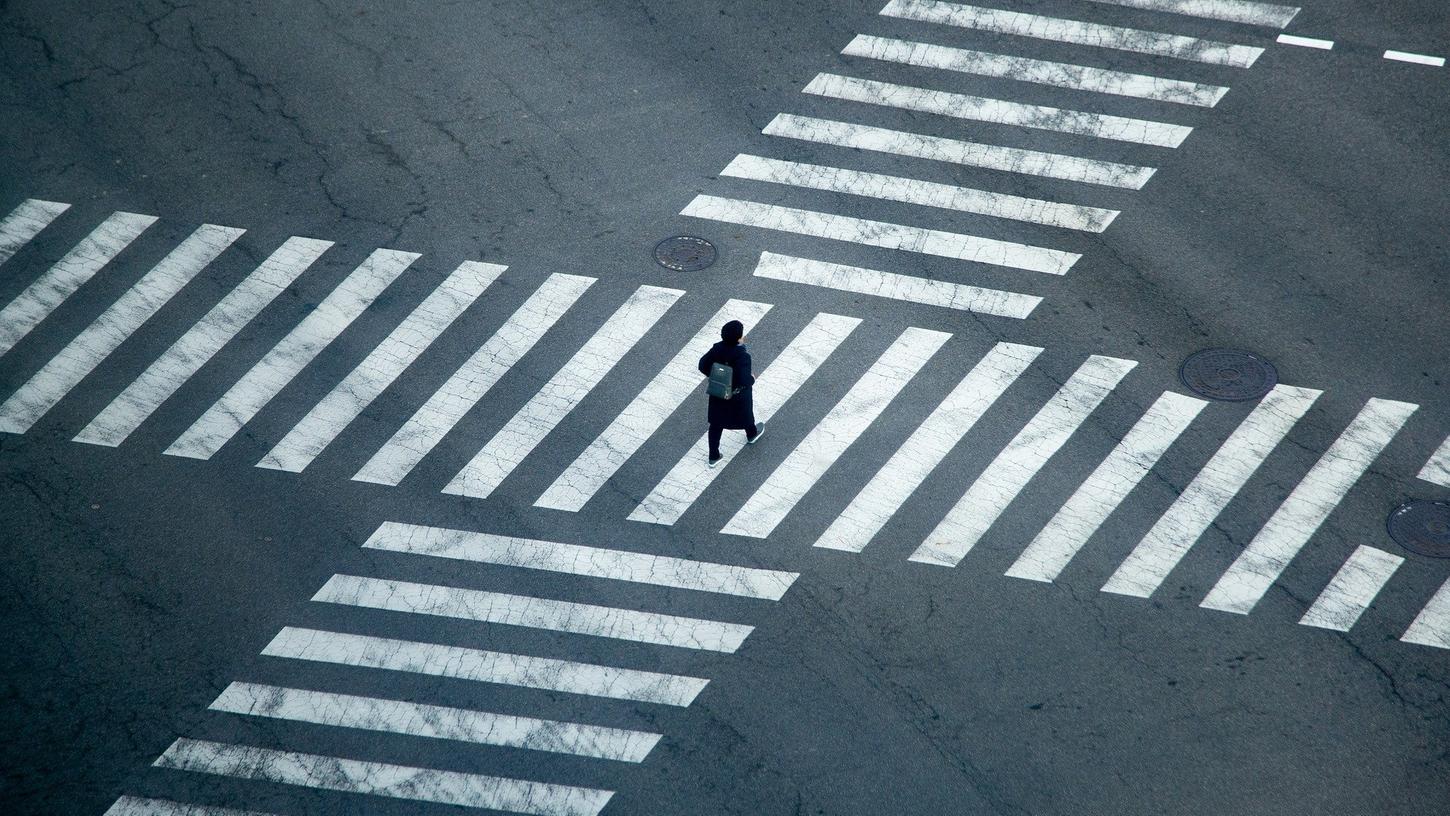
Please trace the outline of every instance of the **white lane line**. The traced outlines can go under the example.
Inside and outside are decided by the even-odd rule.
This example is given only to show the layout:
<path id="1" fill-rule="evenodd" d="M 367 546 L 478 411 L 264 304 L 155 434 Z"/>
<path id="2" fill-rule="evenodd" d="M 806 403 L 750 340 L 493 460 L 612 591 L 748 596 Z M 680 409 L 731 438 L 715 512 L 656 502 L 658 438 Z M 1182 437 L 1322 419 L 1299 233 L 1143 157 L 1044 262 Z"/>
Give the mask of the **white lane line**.
<path id="1" fill-rule="evenodd" d="M 542 337 L 597 279 L 555 272 L 546 280 L 467 361 L 463 363 L 358 472 L 352 480 L 396 486 Z"/>
<path id="2" fill-rule="evenodd" d="M 820 73 L 804 88 L 803 92 L 831 98 L 935 114 L 960 119 L 1016 126 L 1175 149 L 1193 132 L 1191 127 L 1146 120 L 1014 102 L 825 73 Z"/>
<path id="3" fill-rule="evenodd" d="M 1070 229 L 1102 233 L 1120 212 L 1115 210 L 1056 202 L 889 175 L 739 154 L 721 171 L 720 175 L 882 199 Z"/>
<path id="4" fill-rule="evenodd" d="M 1109 162 L 1073 156 L 992 145 L 792 114 L 777 115 L 761 132 L 768 135 L 981 168 L 1128 189 L 1141 189 L 1156 171 L 1152 168 Z"/>
<path id="5" fill-rule="evenodd" d="M 699 195 L 682 211 L 682 215 L 866 245 L 939 256 L 1049 274 L 1064 275 L 1079 258 L 1080 254 L 961 234 L 747 201 Z"/>
<path id="6" fill-rule="evenodd" d="M 1383 59 L 1427 65 L 1435 67 L 1443 67 L 1447 60 L 1443 57 L 1393 50 L 1386 50 L 1383 55 Z"/>
<path id="7" fill-rule="evenodd" d="M 721 533 L 766 538 L 827 471 L 875 420 L 895 397 L 949 338 L 950 334 L 912 327 L 905 330 L 784 460 L 722 529 Z"/>
<path id="8" fill-rule="evenodd" d="M 1280 384 L 1264 397 L 1219 449 L 1111 576 L 1101 591 L 1146 598 L 1151 595 L 1322 392 L 1317 390 L 1288 386 Z"/>
<path id="9" fill-rule="evenodd" d="M 1262 48 L 1231 44 L 1148 31 L 930 0 L 891 0 L 879 14 L 996 33 L 1161 56 L 1183 60 L 1245 68 L 1250 67 L 1262 52 Z"/>
<path id="10" fill-rule="evenodd" d="M 1200 607 L 1247 615 L 1306 544 L 1360 477 L 1418 407 L 1414 404 L 1372 398 L 1304 477 L 1201 602 Z"/>
<path id="11" fill-rule="evenodd" d="M 102 816 L 274 816 L 274 814 L 176 802 L 173 801 L 129 796 L 121 796 Z"/>
<path id="12" fill-rule="evenodd" d="M 589 500 L 691 394 L 700 388 L 702 378 L 696 366 L 699 358 L 718 335 L 719 327 L 728 320 L 735 319 L 743 322 L 747 336 L 771 308 L 769 304 L 731 299 L 721 308 L 609 425 L 540 496 L 533 506 L 575 512 L 581 510 Z"/>
<path id="13" fill-rule="evenodd" d="M 1426 462 L 1417 475 L 1417 478 L 1426 481 L 1445 487 L 1450 487 L 1450 436 L 1447 437 L 1437 450 Z"/>
<path id="14" fill-rule="evenodd" d="M 254 716 L 487 745 L 493 745 L 637 763 L 643 760 L 661 738 L 660 734 L 378 698 L 315 691 L 233 681 L 208 708 L 212 710 Z"/>
<path id="15" fill-rule="evenodd" d="M 798 573 L 698 561 L 619 550 L 434 527 L 387 522 L 380 526 L 363 546 L 372 549 L 484 563 L 767 600 L 779 600 L 797 577 Z"/>
<path id="16" fill-rule="evenodd" d="M 266 656 L 403 672 L 682 707 L 688 706 L 709 681 L 698 678 L 445 645 L 289 627 L 284 627 L 260 653 Z"/>
<path id="17" fill-rule="evenodd" d="M 1323 50 L 1331 50 L 1334 45 L 1334 41 L 1284 34 L 1277 36 L 1277 42 L 1295 46 L 1313 48 Z"/>
<path id="18" fill-rule="evenodd" d="M 394 580 L 335 574 L 313 597 L 313 601 L 562 632 L 683 648 L 732 653 L 744 642 L 754 627 L 745 625 L 556 600 Z"/>
<path id="19" fill-rule="evenodd" d="M 0 222 L 0 264 L 4 264 L 36 235 L 70 207 L 70 204 L 34 199 L 25 199 Z"/>
<path id="20" fill-rule="evenodd" d="M 1084 91 L 1204 107 L 1214 107 L 1229 90 L 1225 87 L 1063 63 L 963 49 L 861 34 L 843 49 L 843 54 L 898 63 Z"/>
<path id="21" fill-rule="evenodd" d="M 955 568 L 1031 480 L 1137 363 L 1130 360 L 1094 355 L 1084 362 L 1053 396 L 993 460 L 908 560 Z"/>
<path id="22" fill-rule="evenodd" d="M 1450 580 L 1447 580 L 1424 607 L 1400 638 L 1402 642 L 1412 643 L 1446 649 L 1450 649 Z"/>
<path id="23" fill-rule="evenodd" d="M 1206 405 L 1205 401 L 1166 391 L 1134 425 L 1114 449 L 1072 495 L 1005 573 L 1009 577 L 1045 582 L 1053 581 Z"/>
<path id="24" fill-rule="evenodd" d="M 1299 624 L 1340 631 L 1349 631 L 1385 584 L 1405 559 L 1372 547 L 1360 545 L 1350 556 L 1300 620 Z"/>
<path id="25" fill-rule="evenodd" d="M 119 445 L 266 306 L 293 283 L 333 242 L 292 236 L 184 334 L 74 437 L 74 441 L 115 447 Z"/>
<path id="26" fill-rule="evenodd" d="M 469 261 L 462 264 L 451 274 L 341 382 L 300 421 L 256 466 L 300 473 L 374 400 L 448 328 L 507 268 L 500 265 Z"/>
<path id="27" fill-rule="evenodd" d="M 643 285 L 624 303 L 576 353 L 479 451 L 454 477 L 444 489 L 443 493 L 486 499 L 502 482 L 589 393 L 685 292 L 679 290 Z"/>
<path id="28" fill-rule="evenodd" d="M 762 253 L 754 272 L 755 276 L 977 313 L 1025 320 L 1041 301 L 1042 297 L 905 275 L 766 252 Z"/>
<path id="29" fill-rule="evenodd" d="M 357 318 L 419 255 L 390 249 L 377 249 L 366 259 L 311 312 L 166 449 L 164 454 L 208 460 Z"/>
<path id="30" fill-rule="evenodd" d="M 120 297 L 0 406 L 0 432 L 24 433 L 67 394 L 246 230 L 203 224 Z"/>
<path id="31" fill-rule="evenodd" d="M 858 318 L 819 313 L 785 348 L 760 376 L 769 386 L 756 395 L 754 407 L 758 421 L 767 422 L 820 367 L 861 322 Z M 629 515 L 629 520 L 666 525 L 676 522 L 745 446 L 743 435 L 730 434 L 721 439 L 720 450 L 722 460 L 714 469 L 708 466 L 708 439 L 703 433 L 696 442 Z"/>
<path id="32" fill-rule="evenodd" d="M 1042 348 L 999 342 L 977 363 L 860 492 L 813 546 L 860 553 L 878 532 L 899 510 L 1001 395 L 1027 368 L 1041 352 Z"/>
<path id="33" fill-rule="evenodd" d="M 1096 2 L 1153 11 L 1159 11 L 1189 16 L 1268 27 L 1285 28 L 1301 9 L 1296 7 L 1241 0 L 1092 0 Z"/>
<path id="34" fill-rule="evenodd" d="M 0 357 L 5 354 L 58 306 L 123 250 L 158 218 L 151 216 L 117 211 L 99 225 L 47 271 L 28 286 L 0 311 Z"/>
<path id="35" fill-rule="evenodd" d="M 183 738 L 177 740 L 152 764 L 165 768 L 357 794 L 549 816 L 596 816 L 614 794 L 608 791 L 477 774 L 447 771 Z"/>

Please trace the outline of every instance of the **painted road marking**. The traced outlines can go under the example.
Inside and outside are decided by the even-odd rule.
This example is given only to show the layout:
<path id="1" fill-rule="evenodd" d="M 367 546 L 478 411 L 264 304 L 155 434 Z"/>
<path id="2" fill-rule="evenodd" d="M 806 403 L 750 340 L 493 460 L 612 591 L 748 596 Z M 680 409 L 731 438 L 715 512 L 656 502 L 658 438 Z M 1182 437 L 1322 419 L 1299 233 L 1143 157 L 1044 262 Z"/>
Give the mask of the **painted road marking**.
<path id="1" fill-rule="evenodd" d="M 1274 514 L 1213 587 L 1199 606 L 1246 615 L 1269 589 L 1379 454 L 1419 406 L 1413 404 L 1380 399 L 1370 399 L 1362 410 L 1303 478 Z"/>
<path id="2" fill-rule="evenodd" d="M 1350 556 L 1300 620 L 1299 624 L 1340 631 L 1349 631 L 1385 584 L 1403 562 L 1404 558 L 1361 544 Z"/>
<path id="3" fill-rule="evenodd" d="M 722 529 L 722 533 L 760 538 L 767 537 L 814 485 L 874 421 L 895 397 L 949 338 L 950 334 L 912 327 L 904 331 L 826 416 L 816 425 Z"/>
<path id="4" fill-rule="evenodd" d="M 1450 487 L 1450 437 L 1447 437 L 1437 450 L 1426 462 L 1417 475 L 1417 478 L 1445 487 Z"/>
<path id="5" fill-rule="evenodd" d="M 915 562 L 954 567 L 962 560 L 1031 480 L 1137 363 L 1130 360 L 1094 355 L 1084 362 L 1048 402 L 993 460 L 909 559 Z"/>
<path id="6" fill-rule="evenodd" d="M 1300 8 L 1243 0 L 1092 0 L 1094 2 L 1224 21 L 1279 28 L 1284 28 L 1299 12 Z"/>
<path id="7" fill-rule="evenodd" d="M 1024 320 L 1041 301 L 1041 297 L 911 276 L 766 252 L 762 253 L 754 272 L 755 276 L 965 311 Z"/>
<path id="8" fill-rule="evenodd" d="M 1064 275 L 1079 258 L 1080 254 L 967 235 L 780 206 L 699 194 L 683 211 L 682 215 L 885 248 L 933 255 L 1049 274 Z"/>
<path id="9" fill-rule="evenodd" d="M 1435 67 L 1443 67 L 1447 61 L 1442 57 L 1392 50 L 1386 50 L 1383 55 L 1383 59 L 1427 65 Z"/>
<path id="10" fill-rule="evenodd" d="M 505 270 L 504 266 L 469 261 L 460 265 L 340 383 L 303 418 L 256 466 L 294 472 L 301 472 L 374 400 L 448 328 Z"/>
<path id="11" fill-rule="evenodd" d="M 1045 582 L 1052 582 L 1202 410 L 1206 401 L 1166 391 L 1134 425 L 1114 449 L 1073 494 L 1006 572 L 1006 576 Z"/>
<path id="12" fill-rule="evenodd" d="M 343 332 L 419 255 L 390 249 L 378 249 L 365 260 L 309 314 L 163 452 L 169 455 L 207 460 L 219 450 L 325 348 Z"/>
<path id="13" fill-rule="evenodd" d="M 1102 591 L 1145 598 L 1151 595 L 1322 392 L 1317 390 L 1281 385 L 1274 388 L 1236 429 L 1108 580 Z"/>
<path id="14" fill-rule="evenodd" d="M 576 512 L 582 509 L 588 501 L 691 394 L 700 389 L 702 378 L 697 368 L 697 361 L 718 336 L 719 328 L 728 320 L 735 319 L 743 322 L 747 336 L 771 308 L 769 304 L 731 299 L 725 303 L 611 423 L 540 496 L 533 506 Z"/>
<path id="15" fill-rule="evenodd" d="M 186 804 L 165 800 L 127 796 L 121 796 L 102 816 L 274 816 L 274 814 L 192 804 Z"/>
<path id="16" fill-rule="evenodd" d="M 121 296 L 0 406 L 0 432 L 25 433 L 91 372 L 246 230 L 205 224 L 198 228 Z"/>
<path id="17" fill-rule="evenodd" d="M 34 199 L 25 199 L 0 222 L 0 264 L 5 263 L 36 235 L 70 207 L 70 204 Z"/>
<path id="18" fill-rule="evenodd" d="M 1284 34 L 1280 34 L 1277 38 L 1277 42 L 1290 45 L 1325 50 L 1331 50 L 1334 45 L 1334 41 L 1292 35 Z"/>
<path id="19" fill-rule="evenodd" d="M 1446 649 L 1450 649 L 1450 580 L 1447 580 L 1423 608 L 1401 637 L 1400 641 Z"/>
<path id="20" fill-rule="evenodd" d="M 498 431 L 444 489 L 444 493 L 485 499 L 583 399 L 684 293 L 680 290 L 642 285 L 633 294 L 503 428 Z"/>

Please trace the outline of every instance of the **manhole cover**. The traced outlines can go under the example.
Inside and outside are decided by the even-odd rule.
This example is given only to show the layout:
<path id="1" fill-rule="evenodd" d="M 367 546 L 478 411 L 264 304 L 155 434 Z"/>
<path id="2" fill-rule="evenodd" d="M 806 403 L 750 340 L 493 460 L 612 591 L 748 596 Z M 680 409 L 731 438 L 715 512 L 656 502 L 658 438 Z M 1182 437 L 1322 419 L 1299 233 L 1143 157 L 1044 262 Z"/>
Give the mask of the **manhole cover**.
<path id="1" fill-rule="evenodd" d="M 702 270 L 712 265 L 717 257 L 715 246 L 706 239 L 693 236 L 674 236 L 659 242 L 654 249 L 654 257 L 661 266 L 678 271 L 690 272 Z"/>
<path id="2" fill-rule="evenodd" d="M 1392 511 L 1387 520 L 1387 528 L 1391 537 L 1404 548 L 1420 555 L 1439 558 L 1450 558 L 1450 501 L 1414 500 L 1401 505 Z"/>
<path id="3" fill-rule="evenodd" d="M 1190 355 L 1180 367 L 1180 378 L 1184 385 L 1199 395 L 1213 399 L 1235 401 L 1258 399 L 1268 393 L 1277 383 L 1277 371 L 1271 363 L 1259 356 L 1250 352 L 1231 349 L 1206 349 Z"/>

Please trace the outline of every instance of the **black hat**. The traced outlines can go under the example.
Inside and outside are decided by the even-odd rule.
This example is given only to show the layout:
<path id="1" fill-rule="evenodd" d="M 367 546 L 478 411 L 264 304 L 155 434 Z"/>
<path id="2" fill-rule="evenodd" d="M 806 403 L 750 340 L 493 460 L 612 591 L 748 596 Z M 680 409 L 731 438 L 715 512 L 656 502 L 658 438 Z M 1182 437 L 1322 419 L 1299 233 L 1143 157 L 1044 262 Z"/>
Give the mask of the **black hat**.
<path id="1" fill-rule="evenodd" d="M 735 344 L 744 336 L 744 326 L 739 320 L 732 320 L 723 325 L 721 332 L 722 339 L 728 343 Z"/>

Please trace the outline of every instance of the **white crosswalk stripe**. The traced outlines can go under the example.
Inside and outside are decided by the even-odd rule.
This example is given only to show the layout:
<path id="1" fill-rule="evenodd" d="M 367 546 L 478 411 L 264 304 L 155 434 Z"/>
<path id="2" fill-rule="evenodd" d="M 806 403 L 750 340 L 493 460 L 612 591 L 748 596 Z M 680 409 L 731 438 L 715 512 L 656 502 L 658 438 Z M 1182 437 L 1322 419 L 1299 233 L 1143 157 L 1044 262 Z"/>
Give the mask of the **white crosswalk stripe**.
<path id="1" fill-rule="evenodd" d="M 760 277 L 893 299 L 994 316 L 1025 319 L 1041 301 L 1041 297 L 886 272 L 865 268 L 763 252 L 753 274 Z"/>
<path id="2" fill-rule="evenodd" d="M 274 814 L 251 810 L 246 811 L 229 808 L 206 806 L 149 798 L 121 796 L 102 816 L 274 816 Z"/>
<path id="3" fill-rule="evenodd" d="M 1091 0 L 1094 2 L 1224 21 L 1279 28 L 1284 28 L 1299 13 L 1300 8 L 1243 0 Z"/>
<path id="4" fill-rule="evenodd" d="M 1404 558 L 1361 544 L 1350 556 L 1300 620 L 1299 624 L 1340 631 L 1349 631 L 1385 584 L 1403 562 Z"/>
<path id="5" fill-rule="evenodd" d="M 33 199 L 27 199 L 10 212 L 0 223 L 0 264 L 4 264 L 33 238 L 60 215 L 70 208 L 70 204 Z"/>
<path id="6" fill-rule="evenodd" d="M 1448 436 L 1426 462 L 1418 473 L 1416 478 L 1445 487 L 1450 487 L 1450 436 Z"/>
<path id="7" fill-rule="evenodd" d="M 1450 580 L 1446 580 L 1423 608 L 1399 639 L 1404 642 L 1446 649 L 1450 649 Z"/>

